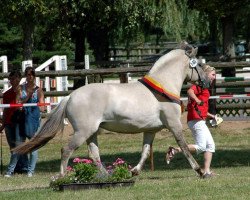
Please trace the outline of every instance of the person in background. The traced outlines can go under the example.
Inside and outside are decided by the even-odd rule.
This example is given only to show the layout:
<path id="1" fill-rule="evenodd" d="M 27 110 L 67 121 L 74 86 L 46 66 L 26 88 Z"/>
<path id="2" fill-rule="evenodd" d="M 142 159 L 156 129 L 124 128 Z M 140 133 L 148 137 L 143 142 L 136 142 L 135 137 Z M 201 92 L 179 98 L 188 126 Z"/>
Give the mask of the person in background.
<path id="1" fill-rule="evenodd" d="M 35 80 L 36 76 L 35 71 L 32 67 L 26 67 L 25 72 L 26 82 L 20 86 L 20 88 L 19 92 L 17 96 L 17 100 L 21 103 L 44 103 L 44 94 L 42 88 L 39 87 L 35 84 Z M 25 136 L 29 139 L 30 139 L 34 136 L 40 125 L 40 112 L 44 112 L 44 106 L 32 106 L 30 107 L 25 107 L 23 108 L 25 115 L 23 126 L 20 131 L 23 131 Z M 37 150 L 32 152 L 31 152 L 29 156 L 28 171 L 28 177 L 32 177 L 35 169 L 37 160 L 38 158 L 38 154 Z"/>
<path id="2" fill-rule="evenodd" d="M 244 43 L 242 40 L 241 42 L 237 42 L 239 43 L 237 44 L 235 52 L 237 56 L 244 56 L 245 54 L 246 49 L 245 48 Z"/>
<path id="3" fill-rule="evenodd" d="M 203 178 L 208 178 L 214 175 L 211 171 L 210 168 L 211 163 L 213 154 L 215 151 L 215 144 L 212 136 L 209 129 L 206 124 L 206 118 L 209 117 L 214 119 L 215 115 L 208 113 L 208 101 L 210 96 L 208 88 L 202 88 L 196 85 L 192 85 L 187 92 L 189 98 L 187 108 L 188 112 L 187 117 L 188 125 L 191 131 L 195 141 L 195 144 L 188 144 L 188 148 L 191 153 L 204 153 L 204 167 Z M 177 154 L 183 151 L 178 147 L 169 147 L 168 151 L 166 155 L 166 160 L 168 164 L 173 158 Z M 216 76 L 215 68 L 211 67 L 208 65 L 204 65 L 203 68 L 207 75 L 210 79 L 211 83 L 215 80 Z"/>
<path id="4" fill-rule="evenodd" d="M 2 125 L 0 128 L 1 135 L 4 128 L 7 141 L 10 148 L 11 155 L 10 160 L 7 171 L 5 177 L 11 177 L 14 173 L 18 161 L 20 161 L 20 167 L 22 168 L 17 171 L 27 171 L 27 155 L 19 155 L 11 151 L 14 148 L 25 141 L 25 137 L 24 136 L 20 134 L 19 125 L 20 124 L 18 124 L 12 120 L 12 117 L 18 108 L 14 107 L 9 107 L 11 108 L 4 108 L 3 113 L 3 118 Z M 22 77 L 20 72 L 16 70 L 17 71 L 11 71 L 8 78 L 11 86 L 11 88 L 7 90 L 7 91 L 3 93 L 3 104 L 16 104 L 16 96 L 20 86 L 19 85 L 21 78 Z"/>

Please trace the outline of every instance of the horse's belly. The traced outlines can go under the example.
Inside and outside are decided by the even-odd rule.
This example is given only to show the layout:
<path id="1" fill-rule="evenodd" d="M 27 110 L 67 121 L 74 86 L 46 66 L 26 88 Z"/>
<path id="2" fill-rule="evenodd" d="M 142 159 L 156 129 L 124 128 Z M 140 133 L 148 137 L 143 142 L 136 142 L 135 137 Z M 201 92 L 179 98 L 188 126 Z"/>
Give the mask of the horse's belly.
<path id="1" fill-rule="evenodd" d="M 146 122 L 132 121 L 134 122 L 127 120 L 123 120 L 119 121 L 108 121 L 101 123 L 100 127 L 110 131 L 125 133 L 136 133 L 150 131 L 157 131 L 162 129 L 163 127 L 164 129 L 162 122 L 157 120 L 155 121 L 144 121 Z"/>

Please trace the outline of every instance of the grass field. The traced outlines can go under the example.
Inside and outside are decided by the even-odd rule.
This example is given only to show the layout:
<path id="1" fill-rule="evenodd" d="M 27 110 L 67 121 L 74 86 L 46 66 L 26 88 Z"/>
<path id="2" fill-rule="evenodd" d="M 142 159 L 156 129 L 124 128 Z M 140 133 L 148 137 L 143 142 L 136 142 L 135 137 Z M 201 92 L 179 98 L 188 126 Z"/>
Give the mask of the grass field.
<path id="1" fill-rule="evenodd" d="M 168 166 L 165 162 L 165 152 L 169 145 L 175 145 L 175 142 L 171 134 L 167 131 L 163 131 L 157 134 L 153 145 L 154 151 L 154 162 L 155 170 L 151 172 L 149 162 L 147 162 L 142 173 L 136 177 L 136 182 L 133 187 L 105 189 L 100 190 L 94 189 L 90 190 L 76 191 L 56 192 L 49 188 L 50 177 L 59 173 L 60 161 L 60 149 L 67 141 L 69 132 L 66 131 L 63 136 L 58 135 L 45 146 L 39 150 L 39 160 L 37 164 L 36 173 L 32 178 L 28 178 L 26 174 L 16 175 L 11 178 L 0 177 L 0 199 L 9 199 L 13 200 L 28 199 L 51 199 L 55 200 L 68 199 L 107 199 L 111 200 L 138 199 L 200 199 L 230 199 L 250 199 L 250 127 L 240 127 L 234 129 L 211 129 L 213 134 L 217 149 L 212 164 L 212 170 L 218 175 L 211 179 L 202 179 L 198 178 L 187 162 L 183 155 L 177 155 Z M 133 166 L 139 161 L 142 141 L 142 134 L 131 135 L 131 134 L 104 133 L 98 136 L 102 161 L 109 163 L 120 157 L 124 159 Z M 5 172 L 9 159 L 9 150 L 5 140 L 3 142 L 3 163 Z M 74 153 L 72 158 L 78 156 L 87 157 L 87 149 L 85 144 Z M 191 135 L 189 130 L 185 129 L 184 133 L 188 142 L 193 142 Z M 202 156 L 194 155 L 198 162 L 202 164 Z"/>

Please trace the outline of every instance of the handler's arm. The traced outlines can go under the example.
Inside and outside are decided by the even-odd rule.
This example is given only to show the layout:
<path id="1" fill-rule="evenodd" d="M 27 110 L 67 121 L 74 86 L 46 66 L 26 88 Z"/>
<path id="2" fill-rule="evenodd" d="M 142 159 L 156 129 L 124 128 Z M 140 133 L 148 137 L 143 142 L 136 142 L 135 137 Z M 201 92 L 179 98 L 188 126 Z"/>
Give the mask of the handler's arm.
<path id="1" fill-rule="evenodd" d="M 191 88 L 189 89 L 188 89 L 187 93 L 189 97 L 195 101 L 199 106 L 200 104 L 201 106 L 202 102 L 195 94 L 193 89 Z"/>
<path id="2" fill-rule="evenodd" d="M 215 118 L 215 115 L 212 114 L 208 112 L 207 114 L 208 116 L 209 117 L 213 119 Z"/>

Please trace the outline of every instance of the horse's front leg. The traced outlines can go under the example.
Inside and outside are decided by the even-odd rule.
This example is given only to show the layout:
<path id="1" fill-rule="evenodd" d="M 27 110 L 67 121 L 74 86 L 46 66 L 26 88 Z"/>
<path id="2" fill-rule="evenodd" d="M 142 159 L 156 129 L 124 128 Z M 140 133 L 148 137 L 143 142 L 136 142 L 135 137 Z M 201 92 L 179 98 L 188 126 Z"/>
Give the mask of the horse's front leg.
<path id="1" fill-rule="evenodd" d="M 143 144 L 141 158 L 139 162 L 131 171 L 133 175 L 138 175 L 140 171 L 141 171 L 146 160 L 149 157 L 150 153 L 150 149 L 154 139 L 155 135 L 155 133 L 149 132 L 143 134 Z"/>
<path id="2" fill-rule="evenodd" d="M 185 157 L 186 157 L 190 164 L 192 168 L 193 169 L 194 169 L 199 176 L 202 176 L 202 171 L 199 165 L 194 158 L 188 149 L 188 146 L 183 135 L 182 129 L 182 125 L 180 120 L 176 119 L 172 120 L 174 121 L 169 120 L 168 122 L 168 126 L 170 130 L 173 134 L 177 143 L 182 150 L 183 153 Z"/>

